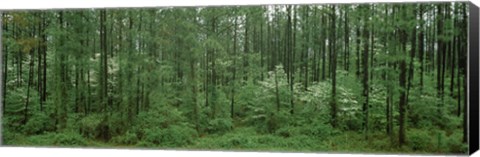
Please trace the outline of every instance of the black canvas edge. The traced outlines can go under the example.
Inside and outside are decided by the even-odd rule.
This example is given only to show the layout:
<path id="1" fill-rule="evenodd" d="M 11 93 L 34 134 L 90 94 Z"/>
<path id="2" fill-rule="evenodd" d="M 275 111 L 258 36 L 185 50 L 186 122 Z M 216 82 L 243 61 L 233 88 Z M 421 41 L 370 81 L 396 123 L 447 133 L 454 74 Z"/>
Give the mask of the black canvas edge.
<path id="1" fill-rule="evenodd" d="M 468 89 L 469 91 L 468 96 L 469 102 L 467 110 L 468 110 L 468 128 L 469 134 L 468 132 L 469 153 L 470 155 L 476 152 L 479 148 L 479 7 L 472 2 L 470 2 L 469 13 L 469 32 L 468 34 L 469 38 L 468 43 L 469 41 L 468 65 Z"/>

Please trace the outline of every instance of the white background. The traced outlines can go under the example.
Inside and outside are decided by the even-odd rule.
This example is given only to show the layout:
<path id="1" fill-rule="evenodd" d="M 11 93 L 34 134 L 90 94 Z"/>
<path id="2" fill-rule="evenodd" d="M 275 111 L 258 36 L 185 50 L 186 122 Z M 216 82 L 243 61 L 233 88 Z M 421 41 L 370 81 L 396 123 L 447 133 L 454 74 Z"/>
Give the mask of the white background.
<path id="1" fill-rule="evenodd" d="M 376 2 L 417 2 L 424 1 L 429 2 L 429 0 L 276 0 L 188 0 L 159 1 L 150 0 L 0 0 L 0 10 L 27 9 L 25 10 L 38 9 L 49 9 L 72 8 L 115 7 L 113 8 L 124 7 L 144 7 L 167 6 L 200 6 L 223 5 L 247 5 L 270 4 L 301 4 L 324 3 L 353 3 Z M 201 156 L 210 157 L 221 156 L 234 157 L 238 156 L 259 157 L 269 157 L 267 156 L 283 157 L 332 156 L 344 157 L 353 155 L 348 154 L 292 153 L 277 153 L 243 152 L 200 151 L 144 150 L 96 149 L 47 148 L 36 148 L 32 147 L 28 148 L 14 147 L 0 147 L 0 157 L 18 156 L 35 157 L 40 157 L 44 156 L 53 157 L 63 157 L 68 156 L 77 157 L 91 157 L 95 156 L 108 157 L 112 156 L 117 157 L 122 157 L 139 156 L 137 157 L 160 156 Z M 413 156 L 411 155 L 380 155 L 383 156 Z M 356 154 L 352 156 L 378 156 L 376 155 L 366 155 Z M 479 7 L 480 0 L 472 0 Z M 437 1 L 452 1 L 450 0 L 434 0 Z M 473 156 L 480 156 L 478 152 Z"/>

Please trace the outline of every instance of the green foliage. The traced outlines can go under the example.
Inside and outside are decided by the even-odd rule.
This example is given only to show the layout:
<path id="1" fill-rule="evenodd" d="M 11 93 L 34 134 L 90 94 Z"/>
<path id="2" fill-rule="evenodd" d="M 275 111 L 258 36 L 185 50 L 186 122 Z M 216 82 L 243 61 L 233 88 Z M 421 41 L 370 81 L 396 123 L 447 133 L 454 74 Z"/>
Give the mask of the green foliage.
<path id="1" fill-rule="evenodd" d="M 228 118 L 216 118 L 218 119 L 214 119 L 210 121 L 209 122 L 209 126 L 207 128 L 208 132 L 211 133 L 217 133 L 222 134 L 227 132 L 231 130 L 233 126 L 232 120 Z"/>
<path id="2" fill-rule="evenodd" d="M 2 117 L 2 125 L 9 128 L 13 131 L 23 131 L 23 124 L 24 118 L 23 114 L 25 109 L 24 106 L 26 97 L 24 93 L 26 93 L 25 88 L 17 88 L 6 93 L 5 102 L 5 108 L 4 115 L 11 115 Z"/>
<path id="3" fill-rule="evenodd" d="M 37 112 L 32 115 L 29 121 L 25 124 L 23 129 L 24 129 L 25 134 L 30 135 L 37 134 L 41 134 L 45 132 L 46 131 L 50 131 L 54 130 L 54 121 L 44 113 L 42 112 Z"/>
<path id="4" fill-rule="evenodd" d="M 324 124 L 323 122 L 319 121 L 312 121 L 314 122 L 302 124 L 301 126 L 288 126 L 282 127 L 275 132 L 275 135 L 277 135 L 285 138 L 290 137 L 300 136 L 305 136 L 314 138 L 319 139 L 325 139 L 331 136 L 338 134 L 338 131 L 333 128 L 328 124 Z"/>
<path id="5" fill-rule="evenodd" d="M 145 141 L 141 141 L 137 143 L 136 146 L 144 148 L 146 147 L 149 148 L 155 147 L 155 144 L 154 144 L 150 142 Z"/>
<path id="6" fill-rule="evenodd" d="M 68 131 L 68 132 L 57 133 L 53 139 L 53 141 L 54 145 L 61 146 L 87 146 L 87 141 L 79 134 L 75 132 Z"/>
<path id="7" fill-rule="evenodd" d="M 446 142 L 447 143 L 445 147 L 442 150 L 445 152 L 458 153 L 460 154 L 469 152 L 468 151 L 468 144 L 462 142 L 463 136 L 462 134 L 458 133 L 459 131 L 456 132 L 447 137 Z"/>
<path id="8" fill-rule="evenodd" d="M 157 145 L 161 144 L 162 140 L 162 134 L 163 130 L 159 128 L 154 128 L 156 129 L 145 129 L 145 136 L 143 138 L 144 141 L 152 144 Z M 144 144 L 146 144 L 145 142 Z"/>
<path id="9" fill-rule="evenodd" d="M 187 125 L 186 120 L 184 116 L 182 116 L 182 112 L 177 109 L 170 106 L 159 106 L 155 105 L 147 112 L 142 112 L 137 116 L 133 122 L 133 126 L 131 128 L 132 133 L 135 133 L 140 140 L 147 136 L 151 136 L 156 137 L 157 135 L 152 131 L 157 129 L 157 132 L 159 128 L 168 128 L 172 125 Z"/>
<path id="10" fill-rule="evenodd" d="M 146 142 L 143 142 L 140 144 L 146 144 L 150 143 L 156 145 L 164 147 L 174 148 L 177 147 L 181 147 L 192 143 L 194 138 L 197 137 L 196 132 L 196 131 L 188 127 L 184 126 L 181 126 L 173 125 L 168 128 L 162 129 L 158 128 L 150 129 L 146 129 L 145 132 L 145 136 L 142 140 Z"/>
<path id="11" fill-rule="evenodd" d="M 26 136 L 25 142 L 32 145 L 36 146 L 51 145 L 64 146 L 66 145 L 61 145 L 55 144 L 55 140 L 57 136 L 60 136 L 53 133 L 47 133 L 45 134 L 38 135 L 34 135 L 27 137 Z"/>
<path id="12" fill-rule="evenodd" d="M 425 150 L 433 150 L 435 145 L 434 141 L 431 136 L 431 134 L 429 131 L 419 130 L 410 130 L 408 133 L 408 137 L 409 145 L 414 151 Z"/>
<path id="13" fill-rule="evenodd" d="M 79 124 L 80 126 L 80 131 L 82 135 L 88 138 L 92 138 L 91 139 L 98 137 L 100 134 L 100 133 L 98 129 L 100 126 L 104 118 L 104 116 L 100 114 L 92 114 L 80 120 Z"/>
<path id="14" fill-rule="evenodd" d="M 3 129 L 2 130 L 2 142 L 5 142 L 2 144 L 8 145 L 12 145 L 21 144 L 24 139 L 22 139 L 23 135 L 21 133 L 12 131 L 7 128 Z"/>
<path id="15" fill-rule="evenodd" d="M 338 131 L 333 128 L 328 124 L 324 124 L 320 122 L 315 122 L 312 124 L 303 126 L 301 132 L 302 134 L 310 137 L 314 137 L 322 139 L 326 138 L 330 136 L 338 134 Z"/>
<path id="16" fill-rule="evenodd" d="M 265 108 L 271 106 L 269 105 L 260 105 L 262 104 L 259 99 L 255 99 L 258 98 L 263 98 L 258 95 L 264 93 L 259 91 L 263 90 L 251 80 L 250 80 L 246 82 L 245 81 L 245 85 L 239 88 L 239 89 L 236 101 L 237 102 L 235 108 L 234 108 L 236 112 L 234 113 L 239 117 L 245 118 L 248 119 L 243 121 L 246 122 L 253 122 L 249 119 L 252 118 L 253 114 L 257 115 L 256 114 L 265 112 Z M 255 119 L 263 116 L 258 116 L 253 119 Z"/>
<path id="17" fill-rule="evenodd" d="M 291 137 L 300 135 L 301 134 L 300 132 L 300 128 L 296 127 L 285 126 L 287 127 L 283 127 L 277 130 L 276 130 L 275 134 L 279 136 L 287 138 L 287 137 Z"/>
<path id="18" fill-rule="evenodd" d="M 410 4 L 367 4 L 307 6 L 290 5 L 278 6 L 175 8 L 116 10 L 50 11 L 32 13 L 28 11 L 4 14 L 5 65 L 5 108 L 2 123 L 5 144 L 23 146 L 101 146 L 173 148 L 297 151 L 445 153 L 466 153 L 469 147 L 462 140 L 466 70 L 464 65 L 468 18 L 467 3 Z M 405 124 L 406 143 L 399 143 L 399 124 Z M 406 108 L 404 121 L 400 122 L 400 105 Z M 368 111 L 364 111 L 363 106 L 368 97 Z M 390 123 L 394 130 L 388 134 L 386 130 Z M 399 98 L 406 93 L 406 104 Z M 365 116 L 369 125 L 364 127 Z M 392 117 L 388 122 L 387 111 Z M 334 115 L 336 126 L 332 126 Z M 363 77 L 368 73 L 368 80 Z"/>
<path id="19" fill-rule="evenodd" d="M 113 138 L 112 141 L 112 142 L 125 145 L 133 145 L 137 144 L 137 143 L 139 140 L 136 134 L 135 134 L 131 132 L 127 131 L 124 135 L 120 135 Z"/>
<path id="20" fill-rule="evenodd" d="M 110 136 L 115 136 L 120 135 L 126 132 L 128 130 L 124 129 L 129 127 L 128 122 L 125 117 L 123 117 L 118 113 L 114 113 L 108 116 L 109 117 L 106 122 L 109 129 L 109 132 Z"/>

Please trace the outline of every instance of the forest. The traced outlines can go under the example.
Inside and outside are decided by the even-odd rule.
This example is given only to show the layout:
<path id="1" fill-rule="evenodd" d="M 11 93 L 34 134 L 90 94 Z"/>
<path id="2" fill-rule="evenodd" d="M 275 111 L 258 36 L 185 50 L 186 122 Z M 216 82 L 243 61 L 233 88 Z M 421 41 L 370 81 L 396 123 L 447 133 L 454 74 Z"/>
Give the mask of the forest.
<path id="1" fill-rule="evenodd" d="M 396 3 L 284 5 L 199 7 L 115 8 L 9 11 L 2 13 L 3 93 L 2 141 L 6 146 L 32 146 L 169 149 L 184 150 L 216 150 L 381 153 L 462 154 L 468 152 L 467 140 L 467 47 L 468 7 L 466 2 L 443 3 Z"/>

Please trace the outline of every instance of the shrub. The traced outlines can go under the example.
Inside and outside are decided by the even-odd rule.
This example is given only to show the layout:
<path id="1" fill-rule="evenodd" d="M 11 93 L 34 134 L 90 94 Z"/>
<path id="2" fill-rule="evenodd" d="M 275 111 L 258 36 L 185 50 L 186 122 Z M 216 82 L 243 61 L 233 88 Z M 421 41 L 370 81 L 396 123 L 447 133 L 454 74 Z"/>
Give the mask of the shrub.
<path id="1" fill-rule="evenodd" d="M 163 106 L 159 105 L 157 106 L 153 106 L 146 112 L 140 112 L 133 122 L 134 125 L 131 127 L 131 131 L 135 133 L 139 139 L 143 139 L 146 135 L 146 131 L 147 129 L 158 128 L 168 128 L 172 125 L 178 124 L 187 121 L 185 117 L 183 116 L 181 111 L 177 109 L 170 106 Z"/>
<path id="2" fill-rule="evenodd" d="M 320 138 L 326 138 L 336 133 L 336 131 L 330 125 L 317 122 L 318 123 L 314 123 L 309 126 L 306 126 L 302 127 L 301 134 L 309 136 L 312 136 Z"/>
<path id="3" fill-rule="evenodd" d="M 87 137 L 88 138 L 94 138 L 100 135 L 100 133 L 97 129 L 100 125 L 103 122 L 101 121 L 105 118 L 102 115 L 98 114 L 92 114 L 80 120 L 80 122 L 79 122 L 81 134 Z"/>
<path id="4" fill-rule="evenodd" d="M 12 131 L 9 129 L 5 129 L 3 130 L 2 131 L 2 139 L 3 137 L 2 141 L 4 142 L 3 144 L 7 145 L 11 145 L 19 143 L 17 142 L 22 140 L 21 139 L 21 138 L 25 137 L 21 134 L 14 131 Z"/>
<path id="5" fill-rule="evenodd" d="M 235 133 L 237 134 L 232 134 L 228 136 L 223 137 L 220 141 L 221 142 L 220 146 L 223 148 L 231 149 L 234 148 L 255 148 L 256 143 L 252 140 L 252 136 L 246 136 L 245 134 L 239 133 Z"/>
<path id="6" fill-rule="evenodd" d="M 136 146 L 143 147 L 143 148 L 148 147 L 153 147 L 156 145 L 150 142 L 145 141 L 141 141 L 137 143 Z"/>
<path id="7" fill-rule="evenodd" d="M 430 134 L 428 131 L 420 130 L 412 130 L 407 132 L 409 144 L 412 150 L 417 151 L 422 151 L 429 150 L 429 148 L 435 144 L 432 139 L 431 140 Z"/>
<path id="8" fill-rule="evenodd" d="M 44 134 L 38 135 L 28 136 L 27 140 L 30 146 L 31 145 L 40 145 L 38 146 L 45 145 L 53 145 L 55 141 L 56 133 L 46 133 L 48 134 Z"/>
<path id="9" fill-rule="evenodd" d="M 454 133 L 446 139 L 447 143 L 446 148 L 447 146 L 447 150 L 451 153 L 467 153 L 468 151 L 468 145 L 462 142 L 463 138 L 463 134 L 458 133 Z"/>
<path id="10" fill-rule="evenodd" d="M 277 135 L 285 138 L 299 135 L 300 133 L 300 129 L 296 127 L 286 126 L 287 127 L 283 127 L 277 130 L 275 133 Z"/>
<path id="11" fill-rule="evenodd" d="M 106 121 L 107 124 L 109 129 L 109 133 L 113 136 L 117 136 L 125 133 L 125 130 L 127 130 L 129 126 L 128 123 L 129 122 L 118 113 L 114 113 L 109 116 L 108 121 Z"/>
<path id="12" fill-rule="evenodd" d="M 112 139 L 113 142 L 116 143 L 129 145 L 133 145 L 137 143 L 138 142 L 138 138 L 136 134 L 131 132 L 127 131 L 124 135 L 118 136 Z"/>
<path id="13" fill-rule="evenodd" d="M 145 132 L 145 135 L 142 142 L 141 142 L 142 144 L 149 143 L 153 145 L 159 145 L 162 141 L 162 130 L 159 128 L 155 128 L 151 129 L 147 129 L 143 132 Z"/>
<path id="14" fill-rule="evenodd" d="M 231 119 L 223 118 L 216 118 L 218 119 L 211 120 L 207 129 L 209 133 L 218 133 L 222 134 L 226 132 L 231 130 L 233 126 L 232 121 Z"/>
<path id="15" fill-rule="evenodd" d="M 373 147 L 375 151 L 386 152 L 390 151 L 392 148 L 392 142 L 391 142 L 389 137 L 387 136 L 386 136 L 383 138 L 372 139 L 372 141 L 370 145 L 372 149 Z"/>
<path id="16" fill-rule="evenodd" d="M 54 124 L 52 124 L 52 120 L 45 114 L 41 112 L 39 113 L 35 113 L 28 121 L 25 125 L 23 129 L 25 134 L 30 135 L 43 133 L 45 131 L 51 130 L 54 128 Z"/>
<path id="17" fill-rule="evenodd" d="M 362 129 L 362 120 L 364 119 L 360 118 L 360 116 L 361 114 L 356 113 L 354 114 L 350 114 L 345 117 L 349 116 L 347 117 L 349 118 L 344 118 L 344 123 L 342 123 L 340 124 L 344 130 L 354 131 L 358 131 Z"/>
<path id="18" fill-rule="evenodd" d="M 277 142 L 278 139 L 274 136 L 270 135 L 263 135 L 265 136 L 260 136 L 256 138 L 256 143 L 269 145 L 275 142 Z"/>
<path id="19" fill-rule="evenodd" d="M 233 136 L 233 137 L 229 139 L 230 144 L 233 146 L 237 147 L 245 145 L 250 142 L 249 139 L 241 136 L 236 135 L 238 136 Z"/>
<path id="20" fill-rule="evenodd" d="M 70 132 L 65 132 L 57 134 L 54 138 L 54 143 L 55 145 L 66 146 L 86 146 L 87 144 L 86 140 L 79 134 L 75 132 L 69 131 Z"/>
<path id="21" fill-rule="evenodd" d="M 285 138 L 299 136 L 299 135 L 312 137 L 319 138 L 326 138 L 337 133 L 338 131 L 333 128 L 328 124 L 326 124 L 316 121 L 313 122 L 309 124 L 305 124 L 302 126 L 296 126 L 298 127 L 291 126 L 287 126 L 280 128 L 276 130 L 275 135 L 280 136 Z"/>
<path id="22" fill-rule="evenodd" d="M 193 142 L 193 137 L 196 137 L 197 135 L 195 130 L 185 126 L 172 125 L 171 127 L 163 131 L 162 136 L 163 145 L 165 146 L 176 147 L 180 147 Z"/>
<path id="23" fill-rule="evenodd" d="M 185 126 L 172 125 L 169 128 L 163 129 L 158 128 L 150 129 L 145 130 L 145 135 L 144 142 L 151 143 L 155 145 L 170 147 L 180 147 L 184 146 L 193 142 L 193 137 L 197 136 L 195 130 Z"/>

